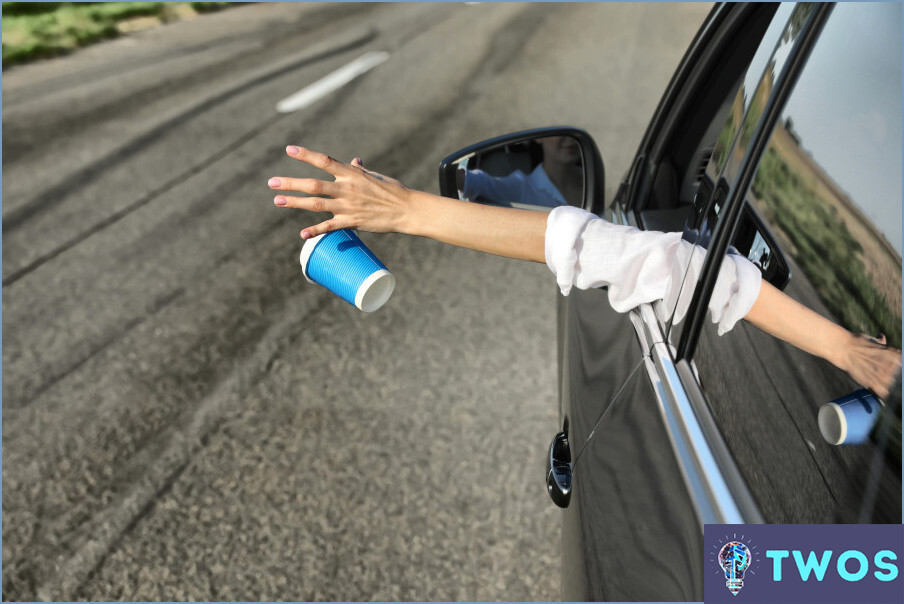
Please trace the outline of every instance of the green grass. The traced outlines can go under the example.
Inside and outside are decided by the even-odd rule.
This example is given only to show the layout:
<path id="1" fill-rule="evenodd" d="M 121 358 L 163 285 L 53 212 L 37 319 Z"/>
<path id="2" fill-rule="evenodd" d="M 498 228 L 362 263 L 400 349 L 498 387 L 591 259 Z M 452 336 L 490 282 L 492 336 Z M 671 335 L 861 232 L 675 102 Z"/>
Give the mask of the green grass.
<path id="1" fill-rule="evenodd" d="M 2 64 L 4 68 L 31 60 L 64 54 L 101 40 L 113 38 L 119 35 L 117 24 L 123 20 L 144 16 L 153 16 L 165 21 L 175 19 L 179 5 L 189 5 L 197 12 L 208 12 L 230 6 L 228 2 L 172 3 L 156 2 L 41 3 L 13 2 L 3 4 L 2 37 Z"/>

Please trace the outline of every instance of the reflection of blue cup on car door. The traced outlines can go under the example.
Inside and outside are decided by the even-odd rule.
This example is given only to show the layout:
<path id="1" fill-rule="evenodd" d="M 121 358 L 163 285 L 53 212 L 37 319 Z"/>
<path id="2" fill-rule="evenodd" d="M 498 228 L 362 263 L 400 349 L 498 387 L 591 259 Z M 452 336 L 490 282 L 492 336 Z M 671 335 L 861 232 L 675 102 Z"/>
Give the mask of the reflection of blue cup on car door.
<path id="1" fill-rule="evenodd" d="M 394 289 L 395 279 L 382 263 L 364 244 L 353 231 L 343 229 L 314 237 L 306 241 L 301 251 L 300 260 L 303 272 L 308 281 L 322 285 L 341 298 L 365 312 L 371 312 L 379 308 L 388 300 Z"/>
<path id="2" fill-rule="evenodd" d="M 829 444 L 837 445 L 844 444 L 861 444 L 867 440 L 881 413 L 882 405 L 878 398 L 868 390 L 861 388 L 847 395 L 825 404 L 820 409 L 818 415 L 818 424 L 823 437 Z"/>

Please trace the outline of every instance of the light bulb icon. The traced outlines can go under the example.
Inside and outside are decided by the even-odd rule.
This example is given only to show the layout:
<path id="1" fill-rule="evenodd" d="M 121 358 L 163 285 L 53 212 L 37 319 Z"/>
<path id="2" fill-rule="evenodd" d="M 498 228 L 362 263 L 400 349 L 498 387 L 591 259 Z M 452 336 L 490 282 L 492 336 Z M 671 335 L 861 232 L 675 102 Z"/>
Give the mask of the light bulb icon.
<path id="1" fill-rule="evenodd" d="M 737 595 L 743 586 L 743 582 L 744 574 L 750 565 L 751 559 L 751 555 L 747 546 L 740 542 L 736 541 L 727 542 L 721 549 L 718 558 L 720 564 L 725 573 L 726 579 L 726 586 L 733 595 Z"/>

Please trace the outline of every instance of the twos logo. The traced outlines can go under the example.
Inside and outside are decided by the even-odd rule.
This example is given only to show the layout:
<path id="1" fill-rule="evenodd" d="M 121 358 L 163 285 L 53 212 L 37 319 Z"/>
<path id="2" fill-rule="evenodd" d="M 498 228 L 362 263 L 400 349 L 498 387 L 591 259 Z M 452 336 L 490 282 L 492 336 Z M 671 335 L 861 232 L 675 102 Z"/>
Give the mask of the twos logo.
<path id="1" fill-rule="evenodd" d="M 707 603 L 728 602 L 735 604 L 743 602 L 789 602 L 839 604 L 868 602 L 885 603 L 904 603 L 904 580 L 900 578 L 899 564 L 904 548 L 904 525 L 706 525 L 704 533 L 708 551 L 704 576 L 704 598 Z"/>
<path id="2" fill-rule="evenodd" d="M 718 549 L 716 560 L 724 573 L 727 589 L 736 596 L 744 585 L 744 577 L 751 564 L 753 556 L 750 548 L 742 541 L 728 541 Z"/>

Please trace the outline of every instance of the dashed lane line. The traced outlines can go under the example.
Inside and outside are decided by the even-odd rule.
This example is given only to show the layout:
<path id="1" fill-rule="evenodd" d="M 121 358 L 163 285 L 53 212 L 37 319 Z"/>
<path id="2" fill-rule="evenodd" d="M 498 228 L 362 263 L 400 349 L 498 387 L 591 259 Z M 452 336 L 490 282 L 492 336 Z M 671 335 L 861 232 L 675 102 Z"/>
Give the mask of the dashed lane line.
<path id="1" fill-rule="evenodd" d="M 282 100 L 277 104 L 276 108 L 279 113 L 289 113 L 306 108 L 318 100 L 335 91 L 389 59 L 389 53 L 380 51 L 373 51 L 365 54 L 297 92 Z"/>

